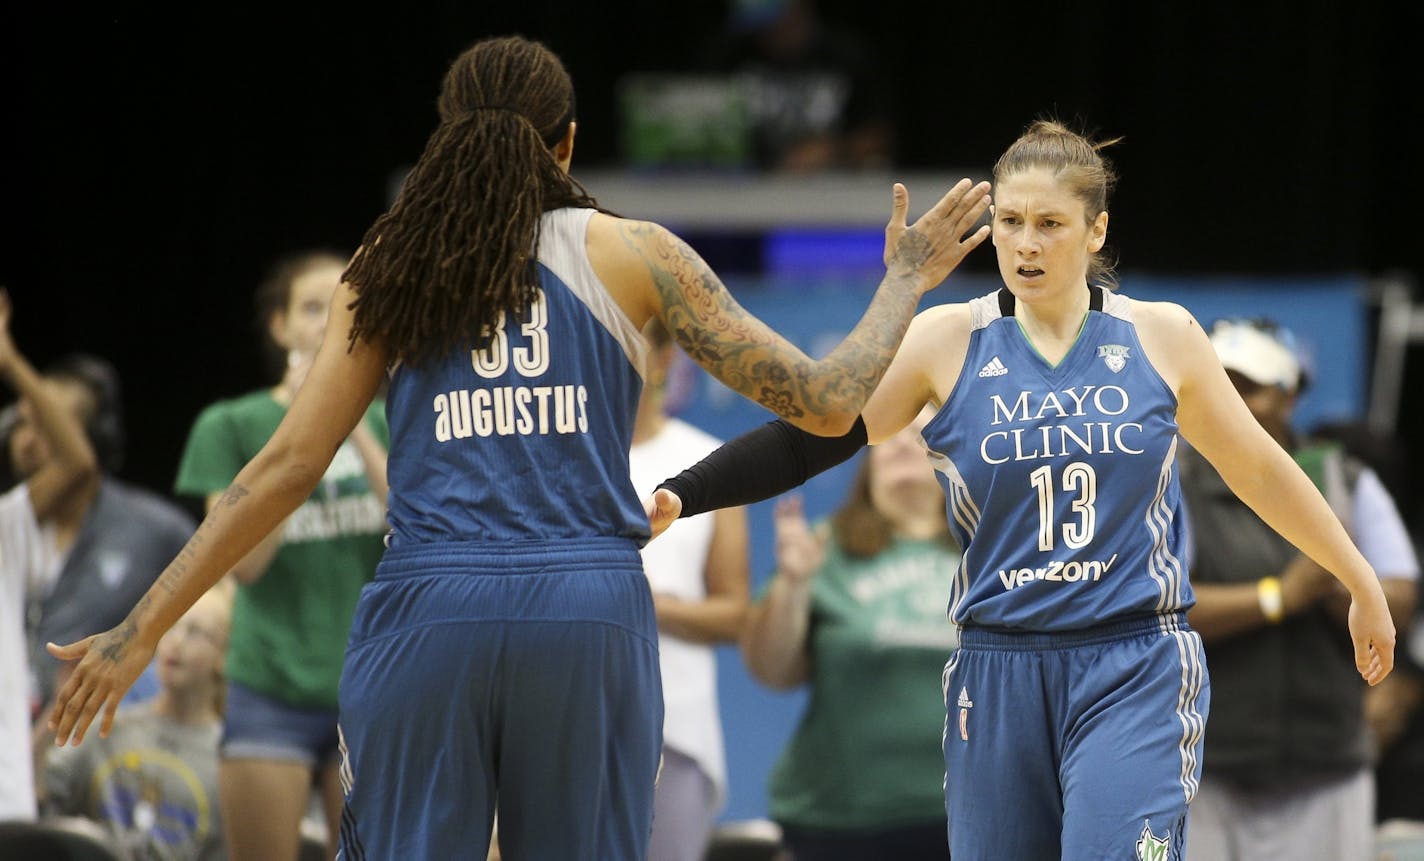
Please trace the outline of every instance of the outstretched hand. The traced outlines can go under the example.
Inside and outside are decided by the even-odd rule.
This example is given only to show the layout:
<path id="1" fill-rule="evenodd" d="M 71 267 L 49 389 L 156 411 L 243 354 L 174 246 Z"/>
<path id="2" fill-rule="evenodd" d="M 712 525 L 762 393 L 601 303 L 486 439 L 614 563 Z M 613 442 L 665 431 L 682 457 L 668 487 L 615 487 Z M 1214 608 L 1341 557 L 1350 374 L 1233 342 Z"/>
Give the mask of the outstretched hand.
<path id="1" fill-rule="evenodd" d="M 1352 600 L 1348 613 L 1348 624 L 1354 648 L 1355 663 L 1362 677 L 1372 686 L 1379 684 L 1393 670 L 1396 639 L 1396 631 L 1386 602 L 1381 592 L 1375 600 L 1368 600 L 1362 603 L 1358 598 Z"/>
<path id="2" fill-rule="evenodd" d="M 958 264 L 991 234 L 987 224 L 969 232 L 991 204 L 989 182 L 974 184 L 967 178 L 961 180 L 942 197 L 939 202 L 912 225 L 907 226 L 908 192 L 904 184 L 894 183 L 892 195 L 892 214 L 886 228 L 884 261 L 888 270 L 900 268 L 916 272 L 923 280 L 923 289 L 927 291 L 941 283 Z"/>
<path id="3" fill-rule="evenodd" d="M 61 746 L 68 742 L 78 745 L 101 708 L 103 715 L 99 730 L 100 737 L 108 737 L 117 708 L 125 693 L 152 659 L 155 648 L 140 642 L 135 636 L 137 627 L 129 619 L 115 628 L 67 645 L 46 644 L 47 652 L 61 661 L 79 661 L 57 695 L 48 722 L 48 727 L 55 732 L 55 744 Z"/>
<path id="4" fill-rule="evenodd" d="M 655 538 L 668 528 L 680 515 L 682 510 L 682 501 L 676 494 L 664 488 L 656 489 L 652 496 L 644 500 L 644 507 L 650 523 L 651 531 L 651 538 Z"/>

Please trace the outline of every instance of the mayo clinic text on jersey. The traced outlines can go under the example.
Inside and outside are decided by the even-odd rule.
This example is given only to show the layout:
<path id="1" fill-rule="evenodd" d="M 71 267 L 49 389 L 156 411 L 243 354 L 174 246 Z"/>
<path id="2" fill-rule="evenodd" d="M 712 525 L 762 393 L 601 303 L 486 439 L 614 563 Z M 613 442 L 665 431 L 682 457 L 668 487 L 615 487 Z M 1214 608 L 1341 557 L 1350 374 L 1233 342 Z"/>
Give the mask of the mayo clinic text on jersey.
<path id="1" fill-rule="evenodd" d="M 1130 398 L 1123 388 L 1113 385 L 1100 387 L 1089 385 L 1045 393 L 1036 403 L 1030 401 L 1033 393 L 1022 390 L 1011 404 L 997 394 L 991 395 L 993 427 L 1004 423 L 1037 422 L 1047 417 L 1061 419 L 1086 418 L 1090 420 L 992 431 L 981 439 L 979 450 L 983 462 L 993 464 L 1063 457 L 1081 454 L 1143 454 L 1144 450 L 1137 446 L 1144 429 L 1141 423 L 1093 420 L 1120 416 L 1130 408 Z"/>

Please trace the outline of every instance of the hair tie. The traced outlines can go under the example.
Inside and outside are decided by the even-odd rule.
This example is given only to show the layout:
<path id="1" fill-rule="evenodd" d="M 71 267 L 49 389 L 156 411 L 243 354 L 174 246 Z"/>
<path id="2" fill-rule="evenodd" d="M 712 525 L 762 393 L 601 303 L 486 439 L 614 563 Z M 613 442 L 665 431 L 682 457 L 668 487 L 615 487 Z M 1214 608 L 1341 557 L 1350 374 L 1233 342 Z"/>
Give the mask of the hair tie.
<path id="1" fill-rule="evenodd" d="M 569 107 L 551 132 L 546 136 L 542 136 L 546 145 L 552 148 L 562 140 L 567 132 L 568 127 L 574 118 L 574 100 L 571 92 Z M 530 124 L 537 132 L 537 128 L 531 119 L 518 109 L 508 105 L 496 104 L 480 104 L 471 106 L 463 112 L 463 116 L 470 116 L 480 111 L 497 111 L 515 114 Z"/>

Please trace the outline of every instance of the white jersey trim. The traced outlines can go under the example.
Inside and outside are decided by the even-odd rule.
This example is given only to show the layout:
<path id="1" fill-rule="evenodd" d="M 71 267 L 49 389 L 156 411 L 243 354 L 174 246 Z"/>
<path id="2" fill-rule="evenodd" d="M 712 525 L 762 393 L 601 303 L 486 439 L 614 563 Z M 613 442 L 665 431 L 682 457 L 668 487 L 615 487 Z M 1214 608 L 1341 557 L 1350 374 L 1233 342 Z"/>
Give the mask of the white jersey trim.
<path id="1" fill-rule="evenodd" d="M 971 312 L 971 331 L 976 331 L 984 328 L 1002 316 L 999 304 L 998 291 L 993 292 L 970 300 L 968 304 Z"/>
<path id="2" fill-rule="evenodd" d="M 1132 312 L 1132 303 L 1128 297 L 1120 295 L 1102 287 L 1097 287 L 1102 293 L 1103 301 L 1102 312 L 1130 324 L 1134 323 Z"/>
<path id="3" fill-rule="evenodd" d="M 588 258 L 586 240 L 588 223 L 597 210 L 585 208 L 563 208 L 544 213 L 541 228 L 538 261 L 558 277 L 620 344 L 635 370 L 645 381 L 649 346 L 641 333 L 614 300 L 608 290 L 595 273 Z"/>

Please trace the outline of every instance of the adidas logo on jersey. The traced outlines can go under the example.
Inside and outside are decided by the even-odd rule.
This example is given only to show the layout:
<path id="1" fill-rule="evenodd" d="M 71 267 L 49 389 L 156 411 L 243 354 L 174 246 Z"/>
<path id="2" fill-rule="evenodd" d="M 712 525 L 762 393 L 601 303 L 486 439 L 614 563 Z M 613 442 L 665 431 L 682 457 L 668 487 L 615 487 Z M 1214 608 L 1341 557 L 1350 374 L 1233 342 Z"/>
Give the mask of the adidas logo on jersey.
<path id="1" fill-rule="evenodd" d="M 1008 369 L 996 355 L 979 371 L 978 376 L 982 378 L 996 377 L 1004 375 L 1008 373 Z"/>
<path id="2" fill-rule="evenodd" d="M 957 707 L 965 709 L 973 707 L 973 703 L 967 693 L 967 688 L 963 687 L 959 693 L 957 703 Z"/>

